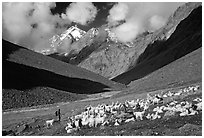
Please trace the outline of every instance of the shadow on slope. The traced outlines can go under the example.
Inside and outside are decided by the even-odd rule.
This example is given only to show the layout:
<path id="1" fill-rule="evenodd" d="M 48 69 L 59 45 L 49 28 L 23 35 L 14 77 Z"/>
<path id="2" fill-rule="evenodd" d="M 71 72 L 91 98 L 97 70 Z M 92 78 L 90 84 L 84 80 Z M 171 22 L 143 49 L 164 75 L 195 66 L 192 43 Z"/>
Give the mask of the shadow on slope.
<path id="1" fill-rule="evenodd" d="M 47 86 L 58 89 L 70 92 L 81 93 L 94 93 L 103 91 L 104 88 L 116 89 L 120 89 L 124 87 L 124 85 L 116 83 L 105 78 L 101 76 L 84 69 L 70 65 L 54 59 L 21 47 L 13 44 L 2 39 L 3 43 L 2 45 L 3 47 L 3 88 L 8 88 L 25 89 L 34 87 L 39 86 Z"/>
<path id="2" fill-rule="evenodd" d="M 7 61 L 3 61 L 2 78 L 2 84 L 3 89 L 13 89 L 22 90 L 31 89 L 34 87 L 39 87 L 39 86 L 55 88 L 56 89 L 70 92 L 74 93 L 85 94 L 89 94 L 93 93 L 100 92 L 108 86 L 106 86 L 100 83 L 84 79 L 66 77 L 52 72 L 23 65 L 24 64 L 19 64 Z"/>
<path id="3" fill-rule="evenodd" d="M 41 105 L 50 104 L 62 102 L 68 102 L 83 99 L 87 97 L 87 94 L 91 94 L 95 93 L 108 91 L 112 89 L 120 89 L 125 86 L 111 81 L 101 76 L 95 74 L 91 72 L 62 62 L 24 48 L 11 43 L 4 40 L 2 40 L 2 89 L 2 109 L 5 110 L 13 108 L 17 108 L 34 106 Z"/>
<path id="4" fill-rule="evenodd" d="M 194 9 L 190 15 L 187 18 L 180 22 L 175 31 L 168 40 L 164 41 L 157 41 L 147 47 L 144 52 L 139 58 L 135 67 L 129 71 L 122 74 L 114 78 L 113 81 L 116 81 L 121 83 L 128 84 L 132 81 L 140 79 L 166 65 L 199 48 L 202 47 L 202 8 L 201 6 L 196 9 Z M 177 77 L 179 77 L 179 73 Z"/>

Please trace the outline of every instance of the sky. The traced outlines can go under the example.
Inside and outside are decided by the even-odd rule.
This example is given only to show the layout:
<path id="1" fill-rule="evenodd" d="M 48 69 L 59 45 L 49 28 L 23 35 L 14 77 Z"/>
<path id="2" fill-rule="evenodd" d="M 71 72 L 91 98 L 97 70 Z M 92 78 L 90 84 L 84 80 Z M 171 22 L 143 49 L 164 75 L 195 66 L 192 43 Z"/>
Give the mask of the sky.
<path id="1" fill-rule="evenodd" d="M 137 36 L 145 31 L 154 31 L 160 28 L 165 25 L 169 17 L 178 7 L 185 3 L 163 2 L 119 2 L 83 2 L 64 3 L 60 2 L 51 2 L 33 3 L 29 2 L 25 3 L 21 3 L 11 2 L 12 3 L 2 2 L 2 38 L 14 43 L 36 51 L 47 49 L 50 47 L 49 40 L 52 36 L 61 33 L 71 26 L 77 24 L 80 29 L 87 31 L 93 27 L 99 27 L 104 24 L 108 24 L 112 26 L 111 31 L 115 34 L 119 41 L 124 42 L 129 42 L 135 39 Z M 122 20 L 123 24 L 119 24 Z M 68 47 L 71 45 L 67 45 L 67 49 Z"/>
<path id="2" fill-rule="evenodd" d="M 74 23 L 74 22 L 70 25 L 74 25 L 77 24 L 77 25 L 79 28 L 85 30 L 83 31 L 88 31 L 90 29 L 94 27 L 99 27 L 104 24 L 106 23 L 106 17 L 108 16 L 109 12 L 109 10 L 113 7 L 114 3 L 115 2 L 93 2 L 94 6 L 96 6 L 97 10 L 98 10 L 97 15 L 94 20 L 94 21 L 85 26 L 80 24 L 80 23 Z M 60 14 L 66 12 L 66 8 L 70 5 L 71 2 L 57 2 L 55 8 L 51 10 L 53 14 L 60 13 Z"/>

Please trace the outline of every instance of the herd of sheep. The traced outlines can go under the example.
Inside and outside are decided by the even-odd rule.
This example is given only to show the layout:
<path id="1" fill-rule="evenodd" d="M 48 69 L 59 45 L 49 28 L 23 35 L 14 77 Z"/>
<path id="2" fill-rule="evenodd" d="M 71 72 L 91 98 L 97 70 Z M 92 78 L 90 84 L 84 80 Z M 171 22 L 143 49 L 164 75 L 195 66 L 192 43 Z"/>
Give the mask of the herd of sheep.
<path id="1" fill-rule="evenodd" d="M 202 111 L 202 99 L 198 97 L 194 99 L 194 100 L 190 102 L 186 101 L 178 101 L 174 100 L 166 104 L 161 104 L 164 103 L 164 98 L 181 95 L 185 93 L 198 91 L 199 87 L 198 85 L 195 86 L 190 86 L 179 90 L 175 92 L 169 91 L 164 94 L 162 93 L 153 95 L 147 94 L 147 95 L 146 99 L 139 99 L 128 101 L 127 100 L 123 103 L 116 102 L 115 104 L 114 102 L 110 105 L 106 104 L 102 104 L 95 107 L 94 107 L 90 105 L 85 107 L 84 111 L 80 114 L 74 116 L 68 117 L 68 121 L 66 125 L 65 129 L 67 133 L 71 133 L 74 131 L 85 128 L 86 127 L 95 127 L 102 126 L 100 127 L 111 126 L 116 126 L 129 122 L 133 121 L 137 121 L 145 119 L 152 120 L 163 118 L 167 116 L 175 115 L 176 114 L 180 116 L 188 116 L 197 114 Z"/>

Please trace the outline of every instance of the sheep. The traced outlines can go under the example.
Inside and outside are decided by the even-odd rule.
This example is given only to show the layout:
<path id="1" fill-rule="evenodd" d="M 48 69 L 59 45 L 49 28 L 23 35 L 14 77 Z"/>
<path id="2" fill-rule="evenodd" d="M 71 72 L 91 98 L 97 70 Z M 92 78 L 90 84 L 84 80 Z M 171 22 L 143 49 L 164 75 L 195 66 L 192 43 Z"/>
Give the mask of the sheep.
<path id="1" fill-rule="evenodd" d="M 137 103 L 136 106 L 133 107 L 133 111 L 135 108 L 137 110 L 141 110 L 141 108 L 140 103 Z"/>
<path id="2" fill-rule="evenodd" d="M 160 101 L 161 100 L 155 97 L 153 100 L 153 104 L 158 104 Z"/>
<path id="3" fill-rule="evenodd" d="M 189 108 L 193 105 L 187 101 L 185 103 L 187 104 L 183 107 L 185 108 Z"/>
<path id="4" fill-rule="evenodd" d="M 176 101 L 172 101 L 169 105 L 173 106 L 177 104 L 175 103 L 179 103 Z"/>
<path id="5" fill-rule="evenodd" d="M 94 127 L 95 125 L 95 120 L 94 115 L 90 115 L 90 117 L 88 119 L 88 123 L 89 127 Z"/>
<path id="6" fill-rule="evenodd" d="M 200 86 L 198 85 L 193 87 L 195 88 L 193 90 L 194 92 L 198 90 Z"/>
<path id="7" fill-rule="evenodd" d="M 163 99 L 158 93 L 155 97 L 158 99 L 160 99 L 160 101 L 163 101 Z"/>
<path id="8" fill-rule="evenodd" d="M 105 120 L 101 125 L 103 126 L 108 125 L 110 124 L 109 120 Z"/>
<path id="9" fill-rule="evenodd" d="M 117 119 L 116 118 L 114 125 L 115 126 L 119 126 L 120 125 Z"/>
<path id="10" fill-rule="evenodd" d="M 98 124 L 103 124 L 105 120 L 106 115 L 104 114 L 103 116 L 97 115 L 95 118 L 95 126 L 96 128 Z"/>
<path id="11" fill-rule="evenodd" d="M 74 121 L 75 126 L 77 130 L 81 128 L 82 124 L 82 120 L 80 119 L 78 119 Z"/>
<path id="12" fill-rule="evenodd" d="M 194 115 L 199 113 L 191 108 L 189 110 L 191 113 L 187 115 Z"/>
<path id="13" fill-rule="evenodd" d="M 146 102 L 143 107 L 143 108 L 145 111 L 149 108 L 149 104 Z"/>
<path id="14" fill-rule="evenodd" d="M 167 98 L 168 96 L 169 95 L 165 94 L 161 97 Z"/>
<path id="15" fill-rule="evenodd" d="M 131 106 L 129 107 L 133 107 L 136 106 L 136 102 L 133 100 L 129 101 L 126 102 Z"/>
<path id="16" fill-rule="evenodd" d="M 178 115 L 183 116 L 187 116 L 188 114 L 188 110 L 186 109 Z"/>
<path id="17" fill-rule="evenodd" d="M 66 125 L 65 130 L 72 129 L 73 128 L 71 124 L 72 123 L 67 123 L 67 127 Z"/>
<path id="18" fill-rule="evenodd" d="M 74 131 L 76 130 L 73 128 L 72 129 L 68 129 L 67 132 L 68 134 L 73 132 Z"/>
<path id="19" fill-rule="evenodd" d="M 151 118 L 152 116 L 152 120 L 154 120 L 158 118 L 158 119 L 162 117 L 159 115 L 158 116 L 158 112 L 154 113 L 156 114 L 152 114 Z"/>
<path id="20" fill-rule="evenodd" d="M 195 99 L 192 101 L 199 102 L 203 100 L 201 99 L 200 99 L 199 97 Z"/>
<path id="21" fill-rule="evenodd" d="M 146 111 L 141 111 L 143 112 L 133 112 L 134 115 L 136 119 L 140 118 L 140 120 L 143 120 L 143 116 L 145 112 Z"/>
<path id="22" fill-rule="evenodd" d="M 186 89 L 185 87 L 183 90 L 184 93 L 187 93 L 188 91 L 187 87 Z"/>
<path id="23" fill-rule="evenodd" d="M 202 102 L 196 104 L 197 108 L 196 110 L 202 110 Z"/>
<path id="24" fill-rule="evenodd" d="M 173 95 L 177 96 L 181 95 L 182 91 L 179 91 Z"/>
<path id="25" fill-rule="evenodd" d="M 163 113 L 162 109 L 158 106 L 152 110 L 159 113 Z"/>
<path id="26" fill-rule="evenodd" d="M 173 93 L 169 91 L 167 95 L 170 97 L 174 95 Z"/>
<path id="27" fill-rule="evenodd" d="M 150 120 L 151 118 L 151 116 L 148 112 L 148 115 L 145 117 Z"/>
<path id="28" fill-rule="evenodd" d="M 125 119 L 125 123 L 133 121 L 135 121 L 134 117 L 130 118 L 126 120 Z"/>
<path id="29" fill-rule="evenodd" d="M 50 120 L 47 120 L 46 123 L 47 129 L 49 126 L 53 126 L 54 120 L 54 119 Z"/>

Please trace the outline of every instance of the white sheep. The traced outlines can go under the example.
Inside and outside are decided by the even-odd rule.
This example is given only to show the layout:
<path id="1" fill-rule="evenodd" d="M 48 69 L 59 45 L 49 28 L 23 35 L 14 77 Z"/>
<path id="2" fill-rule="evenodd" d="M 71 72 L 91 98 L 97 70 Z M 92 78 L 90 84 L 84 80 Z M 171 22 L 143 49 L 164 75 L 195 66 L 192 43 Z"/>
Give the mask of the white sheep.
<path id="1" fill-rule="evenodd" d="M 178 115 L 183 116 L 187 116 L 188 114 L 188 110 L 186 109 Z"/>
<path id="2" fill-rule="evenodd" d="M 145 117 L 150 120 L 151 118 L 151 116 L 148 112 L 148 115 Z"/>
<path id="3" fill-rule="evenodd" d="M 159 115 L 158 116 L 158 112 L 154 113 L 156 114 L 152 114 L 151 118 L 153 119 L 151 120 L 154 120 L 158 118 L 158 119 L 162 117 Z"/>
<path id="4" fill-rule="evenodd" d="M 153 104 L 158 104 L 160 101 L 160 99 L 155 97 L 153 100 Z"/>
<path id="5" fill-rule="evenodd" d="M 94 127 L 95 125 L 95 120 L 94 115 L 90 115 L 90 117 L 88 119 L 88 123 L 89 127 Z"/>
<path id="6" fill-rule="evenodd" d="M 159 113 L 163 113 L 162 109 L 158 106 L 152 110 Z M 163 107 L 162 106 L 162 108 L 163 108 Z"/>
<path id="7" fill-rule="evenodd" d="M 148 102 L 146 102 L 143 107 L 144 111 L 146 111 L 149 107 L 150 106 Z"/>
<path id="8" fill-rule="evenodd" d="M 146 111 L 141 111 L 143 112 L 133 112 L 134 116 L 135 114 L 136 119 L 140 118 L 140 120 L 143 120 L 143 116 L 145 112 Z"/>
<path id="9" fill-rule="evenodd" d="M 173 95 L 178 96 L 182 94 L 182 91 L 180 90 Z"/>
<path id="10" fill-rule="evenodd" d="M 73 128 L 71 124 L 72 123 L 67 123 L 67 127 L 66 125 L 65 130 L 72 129 Z"/>
<path id="11" fill-rule="evenodd" d="M 198 90 L 200 86 L 198 85 L 193 87 L 195 88 L 194 89 L 193 88 L 194 92 Z"/>
<path id="12" fill-rule="evenodd" d="M 165 98 L 169 96 L 167 94 L 163 94 L 162 98 L 163 97 Z"/>
<path id="13" fill-rule="evenodd" d="M 130 118 L 126 120 L 125 119 L 125 123 L 132 122 L 130 121 L 135 121 L 134 117 L 133 117 L 131 118 Z"/>
<path id="14" fill-rule="evenodd" d="M 177 104 L 175 103 L 179 103 L 176 101 L 172 101 L 169 105 L 173 106 Z"/>
<path id="15" fill-rule="evenodd" d="M 202 99 L 198 97 L 192 101 L 198 102 L 202 101 Z"/>
<path id="16" fill-rule="evenodd" d="M 169 91 L 167 95 L 169 96 L 167 97 L 170 97 L 174 95 L 173 93 Z"/>
<path id="17" fill-rule="evenodd" d="M 116 118 L 114 125 L 115 126 L 119 126 L 120 125 L 117 119 Z"/>
<path id="18" fill-rule="evenodd" d="M 202 102 L 200 102 L 196 104 L 197 108 L 197 110 L 202 110 Z"/>
<path id="19" fill-rule="evenodd" d="M 186 103 L 184 106 L 184 108 L 190 108 L 192 105 L 193 104 L 188 102 L 188 101 L 184 102 Z"/>
<path id="20" fill-rule="evenodd" d="M 73 132 L 74 129 L 68 129 L 66 130 L 68 134 Z"/>
<path id="21" fill-rule="evenodd" d="M 74 123 L 77 129 L 80 129 L 80 119 L 78 119 L 74 121 Z"/>
<path id="22" fill-rule="evenodd" d="M 198 114 L 198 112 L 194 110 L 191 108 L 189 109 L 191 113 L 187 115 L 193 115 Z"/>
<path id="23" fill-rule="evenodd" d="M 99 126 L 97 125 L 99 124 L 103 124 L 105 120 L 106 116 L 105 113 L 103 116 L 97 115 L 95 118 L 95 127 Z"/>
<path id="24" fill-rule="evenodd" d="M 126 102 L 131 106 L 129 107 L 133 107 L 136 106 L 136 102 L 133 100 L 129 101 Z"/>
<path id="25" fill-rule="evenodd" d="M 82 119 L 82 125 L 85 126 L 89 124 L 88 114 L 87 114 L 83 116 Z"/>
<path id="26" fill-rule="evenodd" d="M 53 126 L 54 120 L 53 118 L 52 120 L 48 120 L 46 121 L 46 125 L 47 127 L 52 126 Z"/>
<path id="27" fill-rule="evenodd" d="M 110 124 L 109 120 L 106 120 L 101 124 L 102 126 Z"/>

